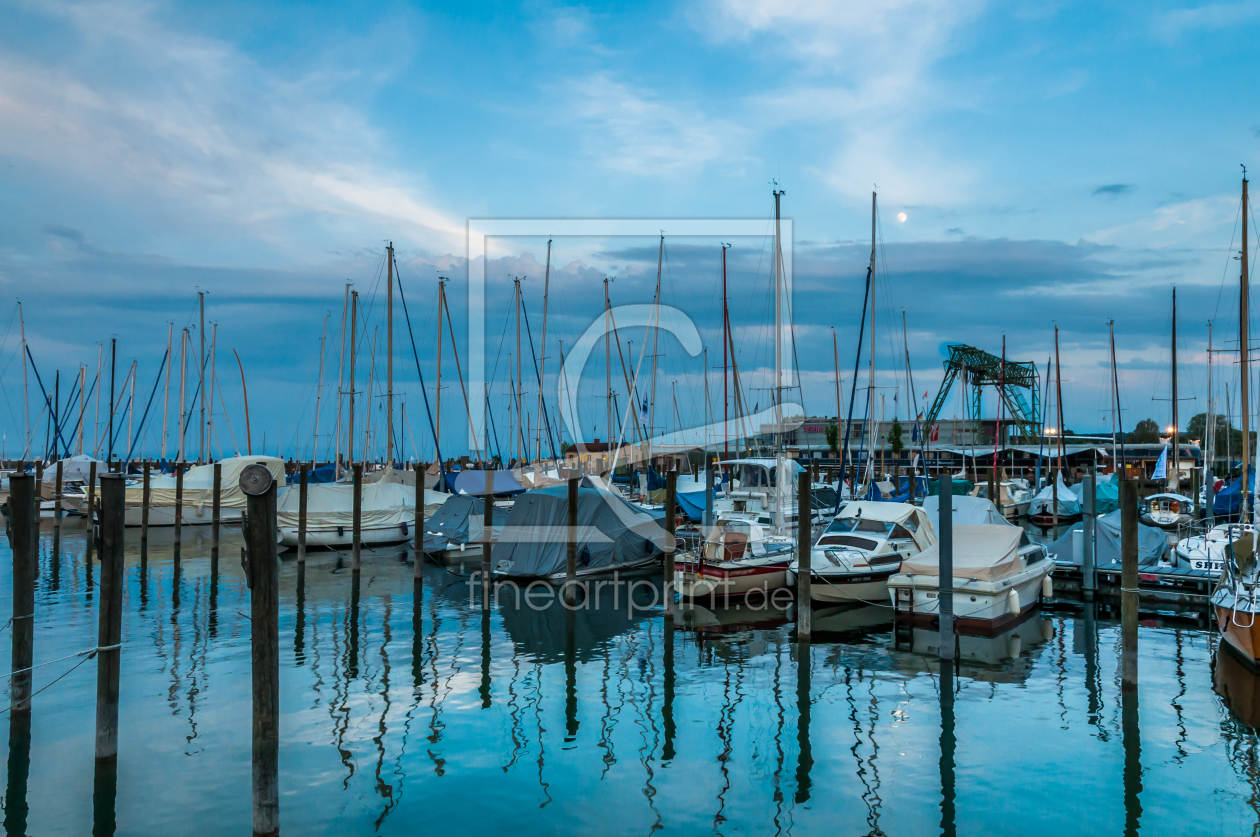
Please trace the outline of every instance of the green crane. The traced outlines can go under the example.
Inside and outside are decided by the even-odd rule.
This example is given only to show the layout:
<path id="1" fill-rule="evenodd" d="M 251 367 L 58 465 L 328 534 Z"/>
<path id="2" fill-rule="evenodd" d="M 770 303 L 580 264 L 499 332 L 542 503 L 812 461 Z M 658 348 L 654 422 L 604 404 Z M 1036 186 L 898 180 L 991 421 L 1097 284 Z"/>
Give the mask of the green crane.
<path id="1" fill-rule="evenodd" d="M 965 384 L 971 388 L 972 410 L 976 432 L 980 429 L 981 396 L 984 387 L 990 386 L 996 389 L 1009 417 L 1026 441 L 1037 440 L 1041 434 L 1038 374 L 1035 363 L 1005 360 L 982 350 L 963 344 L 948 344 L 949 358 L 944 362 L 945 376 L 924 422 L 925 433 L 929 432 L 939 417 L 953 383 L 960 374 L 964 375 Z M 1029 390 L 1030 400 L 1026 399 L 1023 390 Z"/>

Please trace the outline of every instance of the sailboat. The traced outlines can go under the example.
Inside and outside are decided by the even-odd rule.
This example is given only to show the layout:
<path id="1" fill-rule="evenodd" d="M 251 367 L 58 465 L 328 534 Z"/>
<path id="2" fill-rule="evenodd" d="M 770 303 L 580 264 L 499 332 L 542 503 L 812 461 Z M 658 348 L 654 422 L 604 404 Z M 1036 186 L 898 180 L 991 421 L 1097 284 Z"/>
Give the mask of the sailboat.
<path id="1" fill-rule="evenodd" d="M 1211 598 L 1217 626 L 1222 636 L 1224 646 L 1252 667 L 1260 667 L 1260 622 L 1256 619 L 1260 610 L 1260 565 L 1257 561 L 1254 547 L 1255 531 L 1248 531 L 1227 544 L 1223 571 Z M 1242 242 L 1239 305 L 1239 337 L 1240 369 L 1249 370 L 1249 330 L 1248 221 L 1250 209 L 1248 202 L 1248 183 L 1244 167 L 1242 185 Z M 1250 475 L 1249 374 L 1241 374 L 1240 379 L 1241 428 L 1242 432 L 1241 472 L 1244 476 L 1240 522 L 1245 527 L 1251 518 L 1253 481 Z"/>

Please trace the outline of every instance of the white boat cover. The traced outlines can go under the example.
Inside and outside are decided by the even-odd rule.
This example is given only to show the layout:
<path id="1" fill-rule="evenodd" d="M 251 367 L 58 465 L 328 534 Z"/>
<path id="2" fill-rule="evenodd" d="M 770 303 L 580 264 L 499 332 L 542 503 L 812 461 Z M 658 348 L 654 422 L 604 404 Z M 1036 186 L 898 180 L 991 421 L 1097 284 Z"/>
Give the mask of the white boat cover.
<path id="1" fill-rule="evenodd" d="M 989 499 L 973 496 L 954 495 L 952 506 L 954 526 L 963 525 L 986 524 L 1013 526 L 998 510 Z M 935 528 L 939 530 L 939 495 L 932 495 L 924 499 L 922 507 Z"/>
<path id="2" fill-rule="evenodd" d="M 446 549 L 448 543 L 463 544 L 481 544 L 484 538 L 484 499 L 469 495 L 445 495 L 451 497 L 432 517 L 425 519 L 423 548 L 427 553 Z M 497 539 L 503 527 L 506 514 L 498 512 L 493 523 L 492 540 Z"/>
<path id="3" fill-rule="evenodd" d="M 395 482 L 376 482 L 362 485 L 360 522 L 362 527 L 376 529 L 397 526 L 401 529 L 404 522 L 409 529 L 415 523 L 415 489 Z M 307 511 L 307 526 L 324 528 L 340 526 L 349 532 L 353 524 L 353 508 L 354 486 L 349 483 L 327 483 L 308 486 Z M 282 527 L 297 528 L 299 521 L 299 491 L 291 490 L 280 497 L 277 504 L 277 524 Z"/>
<path id="4" fill-rule="evenodd" d="M 662 552 L 671 537 L 653 516 L 632 506 L 617 493 L 581 486 L 578 493 L 578 569 L 605 567 L 613 569 L 622 564 L 635 564 Z M 526 492 L 517 498 L 494 550 L 495 563 L 508 561 L 507 575 L 518 577 L 541 577 L 565 570 L 567 552 L 568 496 L 567 485 Z"/>
<path id="5" fill-rule="evenodd" d="M 935 530 L 930 519 L 922 508 L 908 503 L 863 500 L 848 502 L 835 519 L 861 518 L 887 523 L 904 524 L 911 520 L 914 525 L 906 527 L 912 530 L 913 538 L 920 549 L 925 549 L 936 540 Z"/>
<path id="6" fill-rule="evenodd" d="M 107 462 L 96 459 L 88 455 L 77 455 L 62 459 L 62 474 L 63 484 L 72 481 L 87 483 L 90 477 L 90 466 L 92 462 L 97 462 L 97 477 L 109 473 L 109 466 Z M 56 463 L 46 463 L 43 474 L 43 484 L 55 485 L 56 479 Z"/>
<path id="7" fill-rule="evenodd" d="M 1096 565 L 1100 566 L 1120 561 L 1121 528 L 1121 513 L 1118 509 L 1097 518 L 1096 533 Z M 1156 566 L 1169 549 L 1167 533 L 1161 529 L 1138 523 L 1138 542 L 1139 566 Z M 1051 556 L 1058 563 L 1077 563 L 1073 545 L 1074 532 L 1084 532 L 1084 521 L 1075 524 L 1056 540 L 1046 545 Z"/>
<path id="8" fill-rule="evenodd" d="M 240 473 L 248 466 L 255 463 L 264 465 L 271 473 L 278 486 L 285 486 L 285 461 L 277 457 L 253 456 L 225 458 L 221 462 L 220 508 L 246 508 L 246 496 L 239 488 Z M 183 475 L 183 504 L 188 507 L 201 507 L 213 505 L 213 481 L 214 465 L 209 464 L 190 467 Z M 150 506 L 173 507 L 176 503 L 176 477 L 172 475 L 157 475 L 150 478 Z M 140 481 L 126 485 L 126 505 L 139 506 L 143 501 L 143 487 Z M 282 498 L 286 492 L 281 491 Z"/>
<path id="9" fill-rule="evenodd" d="M 1073 489 L 1067 486 L 1063 481 L 1061 472 L 1056 477 L 1058 489 L 1058 514 L 1062 517 L 1074 516 L 1081 513 L 1080 499 Z M 1048 485 L 1034 497 L 1030 504 L 1028 515 L 1047 514 L 1052 514 L 1053 496 L 1054 488 Z"/>
<path id="10" fill-rule="evenodd" d="M 381 471 L 375 472 L 373 482 L 391 482 L 403 485 L 414 489 L 415 483 L 415 471 L 406 469 L 396 470 L 389 466 Z M 426 487 L 423 500 L 424 504 L 424 512 L 426 520 L 432 517 L 453 495 Z M 365 485 L 368 481 L 366 474 L 364 479 Z"/>
<path id="11" fill-rule="evenodd" d="M 954 526 L 953 531 L 953 575 L 955 579 L 972 579 L 986 581 L 996 581 L 1015 574 L 1022 570 L 1018 552 L 1024 532 L 1021 528 L 1009 525 L 973 524 Z M 939 542 L 903 562 L 899 572 L 904 575 L 939 576 Z"/>

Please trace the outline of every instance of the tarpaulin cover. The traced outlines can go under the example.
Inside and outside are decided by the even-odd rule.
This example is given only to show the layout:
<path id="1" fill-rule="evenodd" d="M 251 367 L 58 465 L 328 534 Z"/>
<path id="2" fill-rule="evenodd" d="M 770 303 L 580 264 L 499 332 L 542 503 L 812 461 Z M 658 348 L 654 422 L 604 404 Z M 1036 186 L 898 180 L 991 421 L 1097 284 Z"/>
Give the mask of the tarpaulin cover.
<path id="1" fill-rule="evenodd" d="M 1232 481 L 1227 487 L 1216 493 L 1213 505 L 1214 515 L 1235 515 L 1240 512 L 1242 504 L 1241 498 L 1242 486 L 1242 480 L 1240 476 Z M 1255 479 L 1254 470 L 1249 467 L 1248 472 L 1253 483 Z"/>
<path id="2" fill-rule="evenodd" d="M 970 495 L 975 488 L 975 484 L 971 481 L 954 477 L 952 484 L 952 490 L 955 496 Z M 928 481 L 928 495 L 933 496 L 939 494 L 939 481 L 934 479 Z"/>
<path id="3" fill-rule="evenodd" d="M 486 492 L 486 470 L 463 470 L 456 476 L 454 482 L 455 488 L 453 493 L 484 496 Z M 494 495 L 515 494 L 525 491 L 524 487 L 520 485 L 509 471 L 497 470 L 493 472 L 493 480 L 492 486 Z"/>
<path id="4" fill-rule="evenodd" d="M 1081 513 L 1080 499 L 1075 492 L 1064 483 L 1060 472 L 1056 476 L 1058 491 L 1058 516 L 1063 517 L 1070 517 Z M 1053 514 L 1054 486 L 1047 486 L 1032 499 L 1028 513 L 1029 515 L 1046 514 Z"/>
<path id="5" fill-rule="evenodd" d="M 1120 511 L 1117 510 L 1097 518 L 1096 533 L 1096 567 L 1120 561 Z M 1146 526 L 1138 523 L 1138 549 L 1140 566 L 1154 566 L 1168 550 L 1167 533 L 1156 527 Z M 1078 564 L 1078 558 L 1073 551 L 1073 532 L 1084 532 L 1084 522 L 1078 522 L 1056 540 L 1047 544 L 1048 550 L 1057 563 L 1067 563 Z"/>
<path id="6" fill-rule="evenodd" d="M 954 526 L 976 524 L 1011 525 L 991 501 L 986 498 L 970 496 L 955 496 L 952 505 Z M 922 507 L 935 528 L 939 532 L 939 519 L 940 499 L 938 495 L 925 498 Z"/>
<path id="7" fill-rule="evenodd" d="M 387 528 L 405 523 L 410 527 L 414 525 L 416 496 L 413 488 L 392 482 L 376 482 L 361 486 L 361 526 L 366 529 Z M 333 483 L 308 486 L 307 521 L 309 527 L 326 529 L 339 526 L 349 532 L 353 526 L 353 509 L 354 487 L 352 483 Z M 298 527 L 300 492 L 292 489 L 279 498 L 277 505 L 277 525 L 292 528 Z"/>
<path id="8" fill-rule="evenodd" d="M 582 486 L 578 491 L 578 536 L 579 568 L 614 568 L 624 564 L 637 564 L 662 553 L 671 538 L 654 517 L 628 503 L 619 494 Z M 568 505 L 567 485 L 528 491 L 517 498 L 508 517 L 507 524 L 495 547 L 496 564 L 503 562 L 507 575 L 517 577 L 540 577 L 564 571 L 567 551 Z"/>
<path id="9" fill-rule="evenodd" d="M 63 484 L 73 481 L 87 483 L 90 477 L 90 466 L 93 461 L 97 463 L 97 474 L 98 482 L 101 475 L 109 473 L 109 466 L 107 462 L 95 459 L 87 455 L 78 455 L 62 459 L 62 474 Z M 56 484 L 56 463 L 46 463 L 43 474 L 43 484 Z"/>
<path id="10" fill-rule="evenodd" d="M 953 532 L 953 578 L 958 579 L 974 579 L 986 581 L 996 581 L 1020 572 L 1022 568 L 1018 555 L 1023 530 L 1013 525 L 954 525 Z M 935 543 L 901 564 L 900 574 L 939 576 L 939 543 Z"/>
<path id="11" fill-rule="evenodd" d="M 444 495 L 450 497 L 434 515 L 426 520 L 423 545 L 424 552 L 432 552 L 446 549 L 448 543 L 463 544 L 479 544 L 483 542 L 485 505 L 483 498 L 466 495 Z M 499 512 L 493 522 L 492 541 L 497 538 L 503 527 L 505 515 Z"/>
<path id="12" fill-rule="evenodd" d="M 317 467 L 308 471 L 308 485 L 332 483 L 336 481 L 336 465 L 329 464 Z M 286 478 L 289 485 L 299 485 L 300 481 L 300 473 L 293 473 Z"/>
<path id="13" fill-rule="evenodd" d="M 700 521 L 703 517 L 705 502 L 705 492 L 703 489 L 699 491 L 676 494 L 676 500 L 679 507 L 687 517 L 694 521 Z"/>
<path id="14" fill-rule="evenodd" d="M 1096 484 L 1095 491 L 1095 513 L 1100 516 L 1117 510 L 1119 506 L 1119 472 L 1114 472 L 1108 480 Z"/>
<path id="15" fill-rule="evenodd" d="M 242 509 L 246 507 L 246 495 L 239 489 L 240 473 L 251 464 L 261 464 L 268 468 L 277 484 L 283 487 L 285 483 L 284 459 L 262 455 L 226 458 L 220 461 L 221 469 L 220 508 Z M 213 504 L 213 483 L 214 464 L 192 466 L 183 476 L 183 502 L 186 507 L 202 508 Z M 150 505 L 158 507 L 174 507 L 176 503 L 176 476 L 164 474 L 150 477 Z M 129 483 L 126 488 L 126 505 L 139 506 L 143 501 L 143 486 L 139 483 Z M 296 505 L 296 491 L 293 498 Z"/>

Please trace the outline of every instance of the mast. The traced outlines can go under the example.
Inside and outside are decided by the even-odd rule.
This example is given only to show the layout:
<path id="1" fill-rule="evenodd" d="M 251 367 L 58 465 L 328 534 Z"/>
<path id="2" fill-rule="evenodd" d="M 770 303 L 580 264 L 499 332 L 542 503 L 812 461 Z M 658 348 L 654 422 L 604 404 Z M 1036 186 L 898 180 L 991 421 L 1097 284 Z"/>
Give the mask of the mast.
<path id="1" fill-rule="evenodd" d="M 78 455 L 83 455 L 83 450 L 85 407 L 85 393 L 84 388 L 86 380 L 86 365 L 80 365 L 80 381 L 79 385 L 80 403 L 78 450 Z M 169 356 L 169 346 L 168 348 L 168 358 Z"/>
<path id="2" fill-rule="evenodd" d="M 168 325 L 168 340 L 166 377 L 164 395 L 163 420 L 163 431 L 162 436 L 161 459 L 165 460 L 166 456 L 168 436 L 170 381 L 172 362 L 171 350 L 173 339 L 173 320 Z"/>
<path id="3" fill-rule="evenodd" d="M 344 369 L 346 338 L 346 319 L 349 308 L 350 283 L 346 283 L 344 291 L 343 310 L 340 333 L 340 348 L 338 372 L 338 391 L 336 425 L 335 436 L 336 446 L 334 457 L 336 475 L 339 476 L 342 459 L 342 411 L 344 399 Z"/>
<path id="4" fill-rule="evenodd" d="M 204 382 L 206 363 L 206 345 L 205 336 L 204 299 L 205 292 L 198 292 L 199 302 L 199 316 L 200 320 L 199 331 L 200 344 L 199 361 L 199 370 L 198 379 L 200 383 L 199 387 L 200 409 L 200 448 L 199 461 L 204 462 L 208 461 L 206 457 L 206 389 Z"/>
<path id="5" fill-rule="evenodd" d="M 208 384 L 203 384 L 203 389 L 209 386 L 209 409 L 207 419 L 207 428 L 206 433 L 208 446 L 213 444 L 213 402 L 216 379 L 215 375 L 216 369 L 217 345 L 217 322 L 212 324 L 212 336 L 210 354 L 210 373 Z M 220 454 L 223 452 L 220 445 Z M 212 461 L 212 457 L 206 461 Z"/>
<path id="6" fill-rule="evenodd" d="M 660 327 L 653 329 L 652 368 L 650 391 L 649 424 L 647 430 L 648 460 L 648 467 L 651 468 L 651 440 L 655 427 L 654 420 L 658 338 Z M 662 232 L 660 239 L 658 258 L 658 269 L 654 296 L 655 316 L 656 323 L 659 327 L 659 314 L 662 270 L 663 262 L 663 245 L 664 237 Z"/>
<path id="7" fill-rule="evenodd" d="M 351 321 L 349 367 L 349 383 L 350 387 L 349 396 L 347 440 L 347 465 L 352 466 L 354 462 L 354 429 L 355 407 L 355 369 L 357 322 L 357 311 L 358 291 L 351 291 Z"/>
<path id="8" fill-rule="evenodd" d="M 110 390 L 109 421 L 107 445 L 107 461 L 112 463 L 112 459 L 114 436 L 115 392 L 116 350 L 116 338 L 111 338 L 111 373 Z"/>
<path id="9" fill-rule="evenodd" d="M 835 385 L 837 412 L 836 424 L 837 432 L 837 450 L 840 443 L 839 432 L 840 434 L 840 427 L 839 423 L 843 414 L 841 400 L 841 386 L 838 362 L 838 347 L 837 336 L 834 327 L 832 327 L 833 345 L 833 360 L 835 372 Z M 840 480 L 843 481 L 843 475 Z"/>
<path id="10" fill-rule="evenodd" d="M 539 388 L 537 405 L 538 421 L 536 439 L 536 460 L 541 460 L 541 432 L 543 425 L 543 387 L 545 369 L 547 337 L 549 289 L 550 257 L 552 240 L 548 239 L 544 286 L 542 346 L 542 355 L 539 361 Z"/>
<path id="11" fill-rule="evenodd" d="M 773 192 L 775 208 L 774 292 L 775 296 L 775 364 L 774 401 L 776 477 L 775 530 L 778 535 L 784 533 L 785 517 L 785 497 L 791 489 L 785 484 L 787 471 L 783 458 L 782 378 L 783 370 L 782 345 L 783 330 L 782 315 L 782 296 L 781 211 L 781 197 L 785 192 L 776 188 Z M 797 509 L 798 526 L 808 526 L 805 509 Z"/>
<path id="12" fill-rule="evenodd" d="M 94 428 L 94 449 L 93 456 L 98 458 L 100 450 L 100 424 L 99 420 L 101 389 L 100 381 L 103 367 L 103 343 L 98 343 L 98 372 L 95 386 L 96 390 Z M 29 436 L 26 444 L 29 444 Z"/>
<path id="13" fill-rule="evenodd" d="M 394 253 L 391 240 L 387 247 L 387 278 L 388 282 L 387 301 L 387 396 L 386 458 L 387 466 L 392 469 L 394 461 L 393 448 L 394 418 L 393 399 L 393 273 Z"/>
<path id="14" fill-rule="evenodd" d="M 1115 387 L 1111 385 L 1110 389 L 1111 401 L 1111 425 L 1113 470 L 1118 467 L 1116 422 L 1117 400 L 1117 393 Z M 1111 375 L 1114 381 L 1116 375 L 1115 364 L 1114 339 L 1114 320 L 1108 320 L 1110 345 Z"/>
<path id="15" fill-rule="evenodd" d="M 722 248 L 722 306 L 723 328 L 723 436 L 724 448 L 723 459 L 729 459 L 729 427 L 728 406 L 729 402 L 728 389 L 728 357 L 729 335 L 729 323 L 727 293 L 727 250 L 731 245 L 723 243 Z"/>
<path id="16" fill-rule="evenodd" d="M 133 360 L 129 376 L 131 379 L 130 393 L 128 407 L 128 422 L 127 449 L 129 450 L 133 427 L 134 411 L 135 382 L 137 361 Z"/>
<path id="17" fill-rule="evenodd" d="M 1215 451 L 1215 424 L 1213 413 L 1212 367 L 1213 337 L 1213 323 L 1208 321 L 1209 335 L 1207 361 L 1207 395 L 1206 404 L 1204 440 L 1205 456 L 1205 474 L 1214 467 Z"/>
<path id="18" fill-rule="evenodd" d="M 1062 399 L 1061 378 L 1061 363 L 1059 351 L 1059 331 L 1056 324 L 1055 329 L 1055 352 L 1056 404 L 1058 427 L 1058 454 L 1056 468 L 1056 473 L 1061 473 L 1065 448 L 1065 432 Z"/>
<path id="19" fill-rule="evenodd" d="M 24 423 L 25 446 L 28 450 L 31 445 L 31 437 L 29 413 L 29 402 L 27 376 L 27 368 L 28 357 L 24 326 L 24 313 L 20 300 L 18 304 L 21 333 L 21 353 L 23 389 Z M 98 395 L 98 430 L 99 434 L 99 393 Z"/>
<path id="20" fill-rule="evenodd" d="M 181 329 L 181 366 L 179 398 L 180 402 L 180 417 L 178 431 L 179 435 L 178 456 L 177 462 L 185 462 L 185 450 L 186 406 L 186 382 L 188 329 Z"/>
<path id="21" fill-rule="evenodd" d="M 874 477 L 873 458 L 873 445 L 877 434 L 870 432 L 870 423 L 874 418 L 875 376 L 875 293 L 876 245 L 876 228 L 877 194 L 873 190 L 872 197 L 870 269 L 871 280 L 869 291 L 870 295 L 868 304 L 870 312 L 870 347 L 868 381 L 867 431 L 868 435 L 868 470 L 873 481 Z"/>
<path id="22" fill-rule="evenodd" d="M 1250 463 L 1249 392 L 1249 324 L 1248 201 L 1248 182 L 1244 166 L 1242 185 L 1242 245 L 1241 256 L 1239 334 L 1240 356 L 1240 418 L 1242 433 L 1242 456 L 1243 499 L 1240 522 L 1246 523 L 1249 517 L 1252 483 L 1248 473 Z"/>
<path id="23" fill-rule="evenodd" d="M 517 430 L 516 438 L 517 460 L 518 468 L 523 464 L 524 452 L 522 447 L 525 443 L 524 438 L 524 426 L 522 406 L 521 339 L 521 287 L 519 277 L 514 277 L 515 307 L 516 375 L 516 383 L 515 402 Z"/>
<path id="24" fill-rule="evenodd" d="M 324 365 L 324 355 L 326 330 L 329 313 L 326 312 L 321 332 L 319 369 L 317 381 L 317 393 L 312 447 L 311 468 L 314 470 L 317 457 L 319 420 L 322 390 L 322 376 Z"/>
<path id="25" fill-rule="evenodd" d="M 1172 362 L 1171 379 L 1173 441 L 1172 474 L 1170 480 L 1171 490 L 1176 491 L 1180 488 L 1179 464 L 1180 460 L 1177 364 L 1177 327 L 1176 304 L 1176 290 L 1174 285 L 1172 292 L 1172 347 L 1171 358 Z"/>
<path id="26" fill-rule="evenodd" d="M 442 328 L 445 309 L 444 278 L 439 276 L 438 300 L 437 337 L 437 357 L 435 427 L 434 431 L 435 441 L 435 456 L 440 450 L 441 410 L 442 345 L 443 343 Z"/>
<path id="27" fill-rule="evenodd" d="M 611 377 L 611 342 L 613 335 L 611 324 L 611 315 L 608 285 L 610 280 L 605 276 L 603 281 L 605 301 L 605 339 L 606 393 L 605 397 L 606 403 L 606 441 L 605 462 L 612 450 L 612 400 Z"/>

